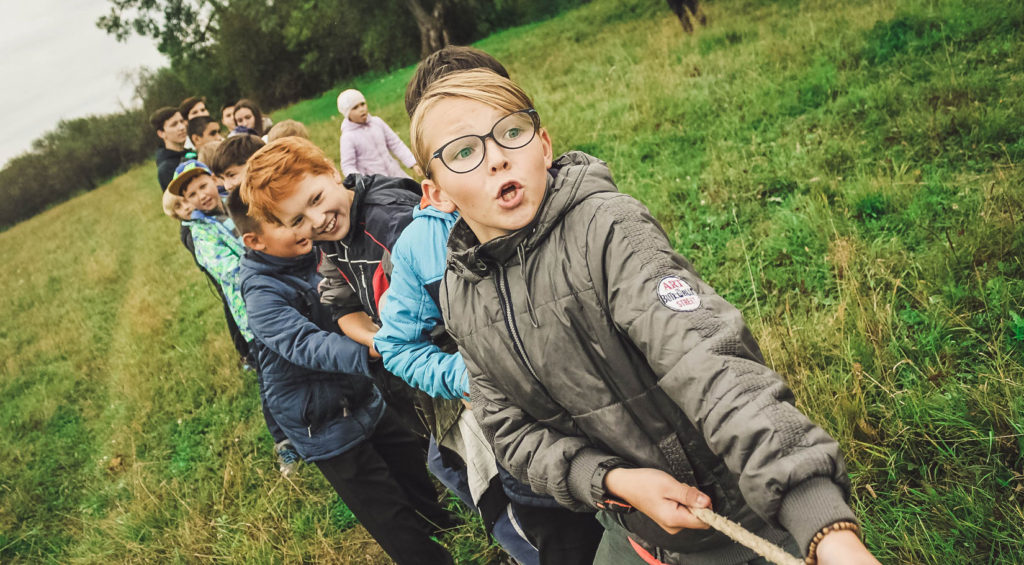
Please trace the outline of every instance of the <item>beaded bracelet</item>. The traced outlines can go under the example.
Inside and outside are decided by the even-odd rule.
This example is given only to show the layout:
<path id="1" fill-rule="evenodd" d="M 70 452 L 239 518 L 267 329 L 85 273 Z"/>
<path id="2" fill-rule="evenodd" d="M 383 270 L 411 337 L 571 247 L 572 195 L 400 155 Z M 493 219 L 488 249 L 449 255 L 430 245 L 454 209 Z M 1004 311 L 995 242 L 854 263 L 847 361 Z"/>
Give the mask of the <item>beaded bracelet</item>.
<path id="1" fill-rule="evenodd" d="M 843 530 L 852 531 L 860 536 L 860 528 L 858 524 L 848 521 L 840 521 L 827 526 L 818 532 L 813 538 L 810 543 L 807 556 L 805 559 L 805 565 L 817 565 L 817 558 L 816 554 L 817 548 L 824 537 L 830 533 Z"/>

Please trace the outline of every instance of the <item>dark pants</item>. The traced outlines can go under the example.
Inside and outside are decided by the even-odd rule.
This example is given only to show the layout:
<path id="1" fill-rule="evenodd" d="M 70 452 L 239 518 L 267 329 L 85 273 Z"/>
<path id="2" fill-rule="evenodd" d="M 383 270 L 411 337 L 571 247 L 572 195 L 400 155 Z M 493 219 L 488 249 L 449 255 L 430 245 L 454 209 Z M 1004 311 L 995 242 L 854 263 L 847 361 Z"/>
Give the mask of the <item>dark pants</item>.
<path id="1" fill-rule="evenodd" d="M 603 535 L 604 529 L 592 513 L 580 513 L 561 508 L 535 507 L 512 502 L 512 506 L 529 540 L 539 551 L 541 565 L 592 565 L 596 551 Z"/>
<path id="2" fill-rule="evenodd" d="M 415 436 L 407 430 L 392 408 L 388 408 L 372 436 L 356 447 L 340 455 L 316 464 L 350 510 L 390 557 L 399 565 L 442 565 L 452 562 L 450 554 L 430 537 L 438 532 L 455 525 L 453 517 L 439 506 L 436 491 L 427 474 L 424 457 Z"/>

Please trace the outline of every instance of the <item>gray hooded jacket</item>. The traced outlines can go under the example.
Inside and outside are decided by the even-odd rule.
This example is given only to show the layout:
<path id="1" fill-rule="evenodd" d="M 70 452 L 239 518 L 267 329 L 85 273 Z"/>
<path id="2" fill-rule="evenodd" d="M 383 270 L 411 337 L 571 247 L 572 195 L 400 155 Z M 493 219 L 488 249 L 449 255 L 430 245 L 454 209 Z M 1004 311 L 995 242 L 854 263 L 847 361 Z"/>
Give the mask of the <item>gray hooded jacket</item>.
<path id="1" fill-rule="evenodd" d="M 606 164 L 585 154 L 572 151 L 556 160 L 544 200 L 530 226 L 481 245 L 463 219 L 454 226 L 448 244 L 450 255 L 441 295 L 445 324 L 463 353 L 470 376 L 473 413 L 492 440 L 498 460 L 517 478 L 574 510 L 597 508 L 603 494 L 602 479 L 607 468 L 619 465 L 658 468 L 710 495 L 716 511 L 779 543 L 790 533 L 804 552 L 814 534 L 828 524 L 855 518 L 845 501 L 850 486 L 838 444 L 794 407 L 791 393 L 779 376 L 763 364 L 762 356 L 739 311 L 719 296 L 673 248 L 649 210 L 632 197 L 618 193 Z M 672 537 L 641 513 L 615 516 L 636 540 L 665 563 L 739 563 L 755 555 L 713 531 L 686 530 Z"/>

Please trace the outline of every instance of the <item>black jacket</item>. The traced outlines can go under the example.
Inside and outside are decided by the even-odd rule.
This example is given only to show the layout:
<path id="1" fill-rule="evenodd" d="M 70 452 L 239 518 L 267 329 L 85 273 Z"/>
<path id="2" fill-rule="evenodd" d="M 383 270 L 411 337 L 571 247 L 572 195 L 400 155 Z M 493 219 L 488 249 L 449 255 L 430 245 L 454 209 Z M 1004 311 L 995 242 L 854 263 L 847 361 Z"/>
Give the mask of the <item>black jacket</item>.
<path id="1" fill-rule="evenodd" d="M 419 184 L 411 179 L 392 178 L 377 175 L 367 176 L 353 174 L 344 179 L 344 185 L 355 192 L 350 214 L 350 231 L 342 240 L 335 242 L 317 242 L 317 247 L 324 257 L 319 270 L 326 280 L 321 289 L 321 300 L 331 308 L 333 317 L 337 319 L 352 312 L 363 311 L 379 324 L 378 301 L 388 286 L 390 251 L 401 232 L 412 221 L 412 213 L 422 199 Z"/>
<path id="2" fill-rule="evenodd" d="M 172 179 L 176 168 L 185 157 L 188 152 L 184 151 L 176 151 L 165 148 L 160 148 L 157 152 L 155 157 L 157 166 L 158 180 L 162 191 L 165 190 Z"/>

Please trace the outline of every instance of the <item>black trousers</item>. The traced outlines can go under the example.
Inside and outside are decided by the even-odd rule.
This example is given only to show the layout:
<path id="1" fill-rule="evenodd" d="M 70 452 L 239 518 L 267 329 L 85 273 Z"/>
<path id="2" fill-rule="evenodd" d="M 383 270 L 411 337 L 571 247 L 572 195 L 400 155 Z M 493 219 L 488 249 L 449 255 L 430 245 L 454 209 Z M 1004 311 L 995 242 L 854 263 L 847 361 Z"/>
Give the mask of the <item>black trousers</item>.
<path id="1" fill-rule="evenodd" d="M 581 513 L 562 508 L 552 508 L 529 506 L 513 502 L 512 506 L 528 539 L 539 551 L 541 565 L 592 565 L 599 544 L 604 532 L 602 525 L 597 521 L 594 513 Z"/>
<path id="2" fill-rule="evenodd" d="M 351 511 L 390 557 L 399 565 L 442 565 L 452 563 L 452 558 L 446 549 L 431 539 L 438 531 L 455 526 L 454 517 L 438 505 L 437 493 L 427 474 L 425 459 L 416 437 L 403 424 L 393 410 L 389 407 L 371 437 L 356 447 L 336 457 L 315 463 Z"/>

